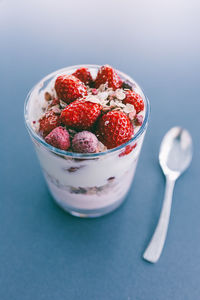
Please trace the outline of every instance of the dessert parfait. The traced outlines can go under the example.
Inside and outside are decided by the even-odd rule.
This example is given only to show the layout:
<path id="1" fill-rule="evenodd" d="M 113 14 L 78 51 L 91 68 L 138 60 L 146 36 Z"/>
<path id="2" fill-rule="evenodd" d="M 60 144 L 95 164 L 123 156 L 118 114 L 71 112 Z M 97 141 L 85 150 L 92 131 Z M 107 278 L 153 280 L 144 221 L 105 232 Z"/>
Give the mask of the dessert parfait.
<path id="1" fill-rule="evenodd" d="M 25 105 L 25 118 L 28 130 L 33 141 L 47 184 L 54 199 L 64 209 L 74 215 L 84 217 L 93 217 L 105 214 L 113 210 L 121 204 L 126 196 L 132 181 L 148 122 L 149 106 L 148 102 L 139 86 L 133 79 L 109 66 L 84 65 L 65 68 L 52 73 L 39 82 L 28 95 Z"/>

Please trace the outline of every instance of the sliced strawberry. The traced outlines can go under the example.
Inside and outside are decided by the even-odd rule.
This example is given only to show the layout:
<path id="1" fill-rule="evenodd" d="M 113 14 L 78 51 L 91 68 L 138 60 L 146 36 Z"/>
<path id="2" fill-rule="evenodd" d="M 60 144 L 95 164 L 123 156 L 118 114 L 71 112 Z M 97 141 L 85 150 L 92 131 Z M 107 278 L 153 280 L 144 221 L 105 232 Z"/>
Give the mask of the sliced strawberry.
<path id="1" fill-rule="evenodd" d="M 128 145 L 126 146 L 124 151 L 123 152 L 119 154 L 119 158 L 120 157 L 127 155 L 132 152 L 135 147 L 136 149 L 137 143 L 133 144 L 135 145 Z"/>

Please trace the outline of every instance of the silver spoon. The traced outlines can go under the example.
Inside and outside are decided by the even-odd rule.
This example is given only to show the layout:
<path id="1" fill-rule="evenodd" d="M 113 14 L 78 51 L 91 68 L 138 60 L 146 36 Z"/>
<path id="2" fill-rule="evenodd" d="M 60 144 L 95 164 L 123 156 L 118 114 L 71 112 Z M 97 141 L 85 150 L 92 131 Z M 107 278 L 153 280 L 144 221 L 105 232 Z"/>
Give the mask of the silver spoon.
<path id="1" fill-rule="evenodd" d="M 160 257 L 166 238 L 167 232 L 170 216 L 172 200 L 174 186 L 176 180 L 187 168 L 189 166 L 192 159 L 192 139 L 188 131 L 179 127 L 174 127 L 167 132 L 162 141 L 160 148 L 159 159 L 160 165 L 166 177 L 166 186 L 164 199 L 162 209 L 158 223 L 154 233 L 150 242 L 147 248 L 144 253 L 143 258 L 148 261 L 152 263 L 156 263 Z"/>

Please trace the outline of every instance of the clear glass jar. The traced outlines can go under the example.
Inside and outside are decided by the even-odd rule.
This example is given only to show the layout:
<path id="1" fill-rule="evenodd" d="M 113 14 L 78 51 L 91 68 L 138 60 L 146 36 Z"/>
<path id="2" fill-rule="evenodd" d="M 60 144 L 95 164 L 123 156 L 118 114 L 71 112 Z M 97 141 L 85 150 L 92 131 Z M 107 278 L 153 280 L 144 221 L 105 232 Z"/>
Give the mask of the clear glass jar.
<path id="1" fill-rule="evenodd" d="M 149 115 L 149 103 L 139 86 L 132 78 L 121 72 L 117 71 L 123 80 L 128 80 L 134 84 L 138 92 L 142 95 L 145 105 L 144 120 L 142 125 L 130 141 L 116 148 L 103 152 L 91 154 L 85 154 L 69 152 L 55 148 L 45 142 L 43 138 L 36 133 L 32 125 L 34 118 L 39 118 L 41 112 L 37 110 L 37 103 L 49 83 L 60 73 L 71 74 L 78 68 L 82 66 L 79 65 L 62 69 L 50 74 L 43 79 L 31 90 L 26 99 L 25 104 L 25 120 L 27 128 L 35 147 L 43 172 L 45 178 L 50 191 L 57 204 L 65 210 L 73 215 L 81 217 L 95 217 L 104 215 L 116 209 L 125 199 L 131 185 L 137 164 L 148 123 Z M 94 77 L 100 66 L 94 65 L 83 65 L 89 68 Z"/>

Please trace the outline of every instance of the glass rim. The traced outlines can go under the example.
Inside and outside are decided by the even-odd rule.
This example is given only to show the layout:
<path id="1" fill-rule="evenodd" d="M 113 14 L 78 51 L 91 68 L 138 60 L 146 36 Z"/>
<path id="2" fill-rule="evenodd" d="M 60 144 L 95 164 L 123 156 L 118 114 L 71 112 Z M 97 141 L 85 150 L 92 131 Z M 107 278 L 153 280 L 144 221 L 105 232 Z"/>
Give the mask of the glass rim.
<path id="1" fill-rule="evenodd" d="M 50 145 L 50 144 L 46 143 L 44 139 L 36 133 L 30 124 L 29 120 L 28 119 L 28 111 L 27 109 L 29 100 L 32 93 L 37 86 L 41 85 L 41 83 L 56 75 L 70 69 L 75 68 L 87 67 L 90 68 L 90 67 L 95 68 L 99 68 L 102 66 L 98 65 L 89 64 L 86 64 L 82 65 L 75 65 L 59 69 L 49 74 L 43 78 L 33 86 L 33 87 L 29 92 L 26 97 L 24 105 L 24 116 L 25 124 L 29 132 L 37 142 L 41 144 L 46 148 L 51 151 L 59 155 L 72 157 L 77 158 L 95 158 L 119 151 L 138 139 L 143 133 L 145 130 L 148 124 L 149 117 L 150 111 L 150 103 L 143 90 L 138 83 L 129 76 L 126 74 L 116 69 L 115 69 L 120 76 L 120 74 L 127 79 L 132 82 L 135 82 L 139 87 L 141 89 L 145 99 L 145 109 L 146 107 L 145 115 L 142 126 L 141 126 L 137 132 L 128 142 L 124 143 L 121 145 L 111 149 L 109 149 L 103 152 L 93 153 L 81 153 L 71 152 L 64 150 L 59 149 Z"/>

